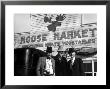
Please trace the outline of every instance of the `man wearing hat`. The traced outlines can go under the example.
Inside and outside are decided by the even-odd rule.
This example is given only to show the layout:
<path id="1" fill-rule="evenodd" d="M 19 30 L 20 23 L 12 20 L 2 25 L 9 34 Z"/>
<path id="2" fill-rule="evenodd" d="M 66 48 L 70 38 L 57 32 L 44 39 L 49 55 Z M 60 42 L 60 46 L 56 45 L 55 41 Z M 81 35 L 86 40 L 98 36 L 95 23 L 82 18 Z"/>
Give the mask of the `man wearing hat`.
<path id="1" fill-rule="evenodd" d="M 64 53 L 65 50 L 64 50 L 63 46 L 60 46 L 58 50 L 58 53 L 55 58 L 55 72 L 56 76 L 66 76 L 67 70 L 66 72 L 67 66 L 67 62 L 65 57 L 63 57 Z"/>
<path id="2" fill-rule="evenodd" d="M 52 47 L 47 47 L 46 54 L 47 52 L 47 56 L 43 57 L 40 57 L 38 62 L 37 69 L 37 75 L 40 76 L 54 76 L 55 74 L 55 62 L 53 58 L 52 57 Z"/>
<path id="3" fill-rule="evenodd" d="M 83 76 L 84 75 L 83 68 L 83 63 L 82 59 L 78 58 L 76 58 L 76 52 L 74 48 L 69 48 L 68 54 L 69 54 L 71 58 L 68 62 L 68 69 L 67 67 L 68 72 L 68 76 Z"/>

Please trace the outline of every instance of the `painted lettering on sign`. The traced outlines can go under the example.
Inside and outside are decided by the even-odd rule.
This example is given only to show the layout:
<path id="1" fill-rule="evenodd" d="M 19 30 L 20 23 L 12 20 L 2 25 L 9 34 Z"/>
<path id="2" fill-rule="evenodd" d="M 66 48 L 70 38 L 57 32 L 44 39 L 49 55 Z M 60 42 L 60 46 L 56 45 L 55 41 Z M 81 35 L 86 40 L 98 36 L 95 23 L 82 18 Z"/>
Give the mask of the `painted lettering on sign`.
<path id="1" fill-rule="evenodd" d="M 55 47 L 61 45 L 67 45 L 71 46 L 78 45 L 93 44 L 96 45 L 97 41 L 96 32 L 97 32 L 97 28 L 95 27 L 87 27 L 89 28 L 85 27 L 87 28 L 76 28 L 75 30 L 75 28 L 67 30 L 66 29 L 64 30 L 54 32 L 52 36 L 53 37 L 51 41 L 48 39 L 51 39 L 47 37 L 49 37 L 48 31 L 46 34 L 45 32 L 43 33 L 32 34 L 26 35 L 21 35 L 19 38 L 19 43 L 17 44 L 22 45 L 22 47 L 26 46 L 27 45 L 29 46 L 30 44 L 30 47 L 34 45 L 34 47 L 42 47 L 46 46 L 45 47 L 49 46 L 53 46 Z"/>
<path id="2" fill-rule="evenodd" d="M 95 28 L 92 29 L 90 28 L 87 29 L 77 30 L 66 31 L 60 32 L 55 32 L 53 36 L 55 38 L 52 40 L 57 41 L 57 40 L 68 39 L 66 40 L 70 39 L 80 38 L 84 38 L 91 37 L 89 38 L 94 37 L 95 37 L 95 34 L 97 29 Z M 25 36 L 21 36 L 21 40 L 20 44 L 30 43 L 39 42 L 43 42 L 48 41 L 47 38 L 48 34 L 41 34 L 37 35 L 33 35 Z"/>

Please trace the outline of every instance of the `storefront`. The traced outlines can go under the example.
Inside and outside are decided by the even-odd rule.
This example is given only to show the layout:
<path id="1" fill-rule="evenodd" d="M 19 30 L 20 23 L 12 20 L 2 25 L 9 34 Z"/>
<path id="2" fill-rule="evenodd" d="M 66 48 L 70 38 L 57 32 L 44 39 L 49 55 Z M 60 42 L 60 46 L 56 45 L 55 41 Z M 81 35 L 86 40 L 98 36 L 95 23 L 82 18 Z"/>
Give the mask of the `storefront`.
<path id="1" fill-rule="evenodd" d="M 79 54 L 81 53 L 83 54 L 79 55 L 83 61 L 84 65 L 84 68 L 85 76 L 96 76 L 97 74 L 97 27 L 96 25 L 94 26 L 77 27 L 73 28 L 63 28 L 59 29 L 54 32 L 49 31 L 47 32 L 38 32 L 34 33 L 18 34 L 15 33 L 15 40 L 14 38 L 15 46 L 14 44 L 15 49 L 18 48 L 33 48 L 38 49 L 44 51 L 45 51 L 47 46 L 51 46 L 52 47 L 54 52 L 52 53 L 55 55 L 58 49 L 58 47 L 62 45 L 66 51 L 67 48 L 71 48 L 71 47 L 79 50 Z"/>

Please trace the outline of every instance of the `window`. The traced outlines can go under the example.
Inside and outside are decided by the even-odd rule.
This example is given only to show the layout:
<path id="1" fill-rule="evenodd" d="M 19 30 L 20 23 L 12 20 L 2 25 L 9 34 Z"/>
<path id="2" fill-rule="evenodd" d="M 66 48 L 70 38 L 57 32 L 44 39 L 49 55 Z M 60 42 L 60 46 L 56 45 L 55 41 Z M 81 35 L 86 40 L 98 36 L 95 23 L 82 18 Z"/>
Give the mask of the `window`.
<path id="1" fill-rule="evenodd" d="M 96 76 L 97 74 L 97 59 L 95 58 L 89 58 L 87 59 L 83 59 L 84 66 L 84 70 L 85 76 Z"/>

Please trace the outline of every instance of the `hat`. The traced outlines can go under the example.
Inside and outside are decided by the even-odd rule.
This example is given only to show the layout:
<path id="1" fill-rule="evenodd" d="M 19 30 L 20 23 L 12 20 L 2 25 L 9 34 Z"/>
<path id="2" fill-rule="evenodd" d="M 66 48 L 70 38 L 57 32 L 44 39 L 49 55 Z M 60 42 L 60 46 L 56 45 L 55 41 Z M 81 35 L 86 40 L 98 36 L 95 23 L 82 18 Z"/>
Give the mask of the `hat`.
<path id="1" fill-rule="evenodd" d="M 69 54 L 73 52 L 76 52 L 74 48 L 69 48 L 68 54 L 69 52 Z"/>
<path id="2" fill-rule="evenodd" d="M 64 47 L 63 46 L 59 46 L 58 51 L 65 51 Z"/>
<path id="3" fill-rule="evenodd" d="M 48 53 L 52 53 L 52 47 L 47 47 L 46 52 Z"/>

